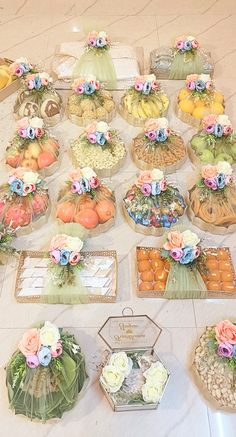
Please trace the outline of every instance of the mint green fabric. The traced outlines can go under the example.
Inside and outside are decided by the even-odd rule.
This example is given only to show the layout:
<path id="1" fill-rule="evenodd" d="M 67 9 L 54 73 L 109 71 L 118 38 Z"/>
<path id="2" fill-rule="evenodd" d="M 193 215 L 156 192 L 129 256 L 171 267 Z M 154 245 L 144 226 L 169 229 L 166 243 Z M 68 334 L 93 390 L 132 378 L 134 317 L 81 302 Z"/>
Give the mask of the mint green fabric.
<path id="1" fill-rule="evenodd" d="M 163 297 L 169 299 L 178 299 L 195 298 L 193 299 L 207 298 L 207 289 L 205 284 L 196 266 L 192 266 L 182 265 L 177 262 L 172 263 L 170 272 L 167 279 L 166 288 Z"/>
<path id="2" fill-rule="evenodd" d="M 169 76 L 169 79 L 186 79 L 186 76 L 190 74 L 198 74 L 202 73 L 203 70 L 203 66 L 202 59 L 198 52 L 196 54 L 188 53 L 189 52 L 183 53 L 177 52 L 174 57 L 173 61 L 171 65 Z"/>

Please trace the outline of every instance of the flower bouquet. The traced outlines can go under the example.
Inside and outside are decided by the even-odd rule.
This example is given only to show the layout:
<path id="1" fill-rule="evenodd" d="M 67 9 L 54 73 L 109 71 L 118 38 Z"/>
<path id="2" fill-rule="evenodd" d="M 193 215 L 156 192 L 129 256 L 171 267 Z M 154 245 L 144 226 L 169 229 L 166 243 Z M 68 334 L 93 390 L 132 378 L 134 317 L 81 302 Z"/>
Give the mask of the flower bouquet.
<path id="1" fill-rule="evenodd" d="M 52 126 L 56 124 L 61 120 L 62 112 L 62 101 L 60 96 L 55 90 L 53 86 L 53 79 L 45 72 L 38 72 L 40 73 L 27 74 L 24 78 L 22 89 L 19 93 L 14 106 L 14 113 L 16 118 L 28 117 L 31 118 L 35 116 L 42 117 L 46 125 Z"/>
<path id="2" fill-rule="evenodd" d="M 114 66 L 113 61 L 109 52 L 110 51 L 111 43 L 110 39 L 106 32 L 102 31 L 93 31 L 88 34 L 85 47 L 85 50 L 83 54 L 80 58 L 75 64 L 73 73 L 73 77 L 76 79 L 82 76 L 95 75 L 99 81 L 104 83 L 105 87 L 109 89 L 113 89 L 116 88 L 116 74 Z"/>
<path id="3" fill-rule="evenodd" d="M 8 396 L 11 409 L 17 414 L 21 414 L 31 419 L 37 419 L 44 422 L 54 418 L 61 418 L 64 412 L 73 408 L 87 378 L 84 358 L 74 336 L 68 332 L 62 329 L 58 329 L 56 325 L 46 321 L 41 328 L 34 328 L 27 331 L 23 336 L 16 351 L 11 358 L 6 369 L 6 381 L 8 392 Z"/>
<path id="4" fill-rule="evenodd" d="M 36 117 L 31 118 L 25 117 L 17 122 L 16 133 L 6 150 L 6 164 L 14 168 L 22 167 L 37 171 L 38 171 L 45 176 L 49 176 L 54 173 L 59 163 L 59 144 L 55 139 L 51 137 L 49 133 L 45 128 L 43 119 Z"/>
<path id="5" fill-rule="evenodd" d="M 107 123 L 99 121 L 101 122 L 94 122 L 86 127 L 85 131 L 75 140 L 71 144 L 72 156 L 73 162 L 76 167 L 92 167 L 100 177 L 110 177 L 118 171 L 124 162 L 126 155 L 126 151 L 124 143 L 116 130 L 111 129 Z"/>
<path id="6" fill-rule="evenodd" d="M 205 163 L 217 164 L 220 161 L 225 161 L 234 166 L 236 162 L 236 136 L 233 130 L 232 124 L 227 115 L 219 115 L 211 114 L 203 118 L 201 127 L 198 133 L 194 135 L 190 141 L 189 154 L 191 160 L 194 164 Z"/>
<path id="7" fill-rule="evenodd" d="M 232 168 L 228 162 L 224 161 L 219 161 L 217 165 L 208 165 L 202 166 L 201 173 L 201 177 L 189 191 L 188 194 L 188 215 L 193 224 L 204 230 L 212 233 L 225 235 L 226 233 L 233 232 L 236 228 L 236 189 L 232 175 Z"/>
<path id="8" fill-rule="evenodd" d="M 57 218 L 65 223 L 78 223 L 85 228 L 89 230 L 89 236 L 97 235 L 109 229 L 114 224 L 115 208 L 115 199 L 111 190 L 104 184 L 101 181 L 96 174 L 91 168 L 85 167 L 86 168 L 79 169 L 69 175 L 69 179 L 66 183 L 65 188 L 60 191 L 58 199 L 57 210 Z"/>
<path id="9" fill-rule="evenodd" d="M 93 120 L 103 120 L 107 122 L 111 121 L 115 114 L 115 103 L 110 92 L 102 88 L 100 83 L 95 76 L 91 76 L 82 77 L 75 79 L 72 85 L 73 92 L 68 101 L 68 117 L 72 122 L 81 126 L 84 126 Z"/>
<path id="10" fill-rule="evenodd" d="M 160 85 L 157 81 L 155 75 L 152 74 L 136 77 L 134 85 L 129 88 L 125 92 L 121 99 L 119 110 L 123 118 L 129 123 L 135 126 L 143 126 L 145 122 L 148 118 L 161 117 L 165 114 L 169 105 L 169 100 L 166 94 L 162 90 Z"/>
<path id="11" fill-rule="evenodd" d="M 224 113 L 224 95 L 218 91 L 215 91 L 213 82 L 210 77 L 210 75 L 204 74 L 191 74 L 186 77 L 186 87 L 181 89 L 178 94 L 177 104 L 176 109 L 177 117 L 184 122 L 193 126 L 199 127 L 203 118 L 208 115 L 211 114 L 219 115 Z"/>
<path id="12" fill-rule="evenodd" d="M 183 216 L 186 206 L 183 196 L 179 193 L 178 189 L 173 187 L 168 184 L 163 172 L 158 169 L 154 169 L 151 171 L 142 171 L 133 185 L 127 192 L 123 200 L 123 208 L 126 219 L 131 227 L 137 232 L 143 233 L 146 235 L 162 235 L 166 229 L 177 223 L 179 219 Z"/>
<path id="13" fill-rule="evenodd" d="M 201 386 L 206 398 L 213 402 L 217 408 L 222 408 L 226 410 L 235 412 L 236 408 L 236 388 L 235 384 L 236 370 L 236 325 L 227 319 L 219 322 L 216 326 L 207 327 L 200 340 L 194 354 L 194 361 L 193 366 L 197 373 L 198 378 L 201 382 Z"/>
<path id="14" fill-rule="evenodd" d="M 34 74 L 38 73 L 38 71 L 37 67 L 31 64 L 28 59 L 24 57 L 21 57 L 17 59 L 12 63 L 10 64 L 9 68 L 12 75 L 13 76 L 22 80 L 26 79 L 25 78 L 29 73 Z"/>
<path id="15" fill-rule="evenodd" d="M 0 186 L 0 221 L 5 226 L 9 226 L 16 230 L 17 234 L 30 232 L 46 220 L 46 213 L 49 212 L 49 198 L 47 190 L 44 180 L 35 172 L 19 167 L 10 173 L 8 180 L 8 183 Z"/>
<path id="16" fill-rule="evenodd" d="M 181 167 L 186 158 L 186 151 L 183 139 L 176 133 L 169 128 L 168 120 L 163 117 L 162 118 L 150 119 L 145 123 L 144 132 L 143 132 L 133 139 L 132 153 L 135 164 L 142 170 L 149 170 L 153 168 L 159 168 L 163 169 L 167 172 L 171 172 Z"/>
<path id="17" fill-rule="evenodd" d="M 185 35 L 181 35 L 175 39 L 173 47 L 161 47 L 152 51 L 150 55 L 151 72 L 155 74 L 158 78 L 165 79 L 185 79 L 188 74 L 200 74 L 202 73 L 212 75 L 214 70 L 213 62 L 210 56 L 210 54 L 200 47 L 199 41 L 192 35 L 187 36 Z"/>

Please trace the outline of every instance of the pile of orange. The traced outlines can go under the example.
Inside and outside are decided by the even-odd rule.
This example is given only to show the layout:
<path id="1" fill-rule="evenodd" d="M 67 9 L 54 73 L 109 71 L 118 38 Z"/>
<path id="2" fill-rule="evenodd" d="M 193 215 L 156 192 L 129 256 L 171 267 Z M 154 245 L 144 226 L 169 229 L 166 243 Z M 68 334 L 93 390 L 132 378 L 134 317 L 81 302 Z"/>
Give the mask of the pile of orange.
<path id="1" fill-rule="evenodd" d="M 206 250 L 206 263 L 207 270 L 206 274 L 202 276 L 206 284 L 209 291 L 214 291 L 235 292 L 236 290 L 235 275 L 233 265 L 231 260 L 229 251 L 225 247 L 220 249 L 210 249 Z"/>
<path id="2" fill-rule="evenodd" d="M 146 249 L 137 248 L 137 263 L 139 275 L 139 290 L 144 292 L 153 290 L 158 291 L 165 291 L 166 282 L 168 275 L 170 266 L 168 261 L 162 258 L 161 259 L 160 250 L 148 248 Z"/>
<path id="3" fill-rule="evenodd" d="M 197 97 L 191 96 L 191 92 L 185 88 L 182 88 L 178 95 L 178 106 L 183 112 L 191 115 L 197 119 L 201 119 L 210 114 L 215 114 L 219 115 L 224 113 L 224 98 L 223 94 L 218 91 L 213 91 L 212 100 L 212 104 L 207 104 L 202 100 Z"/>

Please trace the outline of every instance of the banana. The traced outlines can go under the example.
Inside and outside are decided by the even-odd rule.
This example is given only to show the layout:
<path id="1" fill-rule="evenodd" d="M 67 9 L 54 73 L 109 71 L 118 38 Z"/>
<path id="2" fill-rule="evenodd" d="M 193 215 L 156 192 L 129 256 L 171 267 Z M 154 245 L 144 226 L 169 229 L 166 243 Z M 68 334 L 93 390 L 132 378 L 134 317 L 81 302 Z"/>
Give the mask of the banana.
<path id="1" fill-rule="evenodd" d="M 136 104 L 132 106 L 132 115 L 136 118 L 140 118 L 138 111 L 138 105 Z"/>
<path id="2" fill-rule="evenodd" d="M 160 97 L 162 101 L 164 108 L 165 111 L 168 107 L 169 105 L 169 100 L 167 96 L 163 93 L 163 94 L 160 95 Z"/>
<path id="3" fill-rule="evenodd" d="M 149 102 L 152 113 L 152 117 L 153 116 L 159 117 L 162 111 L 162 104 L 160 103 L 155 99 L 153 99 L 151 98 Z"/>
<path id="4" fill-rule="evenodd" d="M 6 73 L 7 71 L 10 76 L 10 70 L 8 65 L 3 64 L 1 65 L 0 66 L 0 71 L 1 69 L 6 71 Z"/>
<path id="5" fill-rule="evenodd" d="M 124 99 L 125 105 L 127 109 L 127 110 L 131 115 L 132 113 L 132 96 L 128 94 L 127 94 Z"/>
<path id="6" fill-rule="evenodd" d="M 149 104 L 149 102 L 145 102 L 144 100 L 141 100 L 141 104 L 140 104 L 144 113 L 145 113 L 146 117 L 147 118 L 152 117 L 153 114 L 151 108 Z"/>
<path id="7" fill-rule="evenodd" d="M 139 118 L 143 118 L 141 119 L 145 118 L 143 119 L 147 118 L 147 116 L 142 107 L 142 102 L 137 106 L 137 110 Z"/>
<path id="8" fill-rule="evenodd" d="M 10 76 L 9 75 L 5 70 L 0 70 L 0 89 L 4 88 L 6 86 Z"/>

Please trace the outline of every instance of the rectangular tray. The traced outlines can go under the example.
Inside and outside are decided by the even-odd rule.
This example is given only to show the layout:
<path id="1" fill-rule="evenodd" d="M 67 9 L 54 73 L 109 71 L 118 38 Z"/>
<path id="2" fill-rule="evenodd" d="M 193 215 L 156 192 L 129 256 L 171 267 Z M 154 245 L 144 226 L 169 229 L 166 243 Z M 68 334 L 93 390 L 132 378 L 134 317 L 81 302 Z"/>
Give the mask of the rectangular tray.
<path id="1" fill-rule="evenodd" d="M 20 83 L 19 79 L 17 79 L 12 82 L 12 83 L 0 90 L 0 102 L 7 98 L 10 95 L 16 91 L 17 91 L 20 85 Z M 9 60 L 5 58 L 0 58 L 0 64 L 10 65 L 13 61 Z"/>
<path id="2" fill-rule="evenodd" d="M 48 261 L 47 256 L 47 252 L 22 251 L 19 256 L 15 289 L 15 297 L 18 302 L 31 303 L 39 303 L 43 286 L 44 278 L 46 278 Z M 82 253 L 85 258 L 91 257 L 95 261 L 94 265 L 94 269 L 98 268 L 95 275 L 100 274 L 95 278 L 100 281 L 100 286 L 94 287 L 90 287 L 91 292 L 89 294 L 89 303 L 110 302 L 115 302 L 117 293 L 117 256 L 116 251 L 95 251 L 93 252 L 87 251 Z M 110 259 L 111 265 L 109 275 L 103 276 L 104 274 L 95 263 L 99 263 L 100 258 L 107 258 L 108 262 Z M 91 279 L 93 275 L 89 275 L 89 269 L 81 269 L 80 274 L 83 278 L 82 282 L 86 285 L 91 284 Z M 23 285 L 23 281 L 25 281 L 25 287 L 27 287 L 27 282 L 30 282 L 29 289 L 24 291 Z M 33 277 L 33 283 L 31 283 Z"/>

